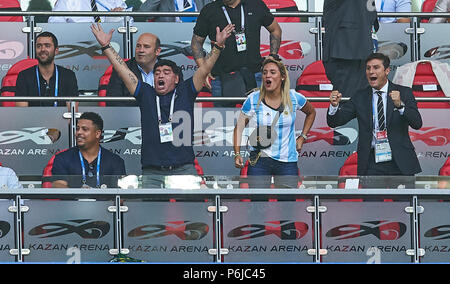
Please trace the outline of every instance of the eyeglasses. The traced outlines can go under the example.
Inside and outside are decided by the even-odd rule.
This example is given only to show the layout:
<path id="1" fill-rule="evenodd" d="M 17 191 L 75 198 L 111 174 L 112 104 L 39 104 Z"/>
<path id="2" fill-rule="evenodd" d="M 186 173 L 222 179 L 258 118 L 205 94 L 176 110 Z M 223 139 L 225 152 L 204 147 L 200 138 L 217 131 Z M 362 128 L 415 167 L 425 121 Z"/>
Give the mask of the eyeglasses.
<path id="1" fill-rule="evenodd" d="M 88 170 L 88 177 L 93 177 L 94 175 L 94 165 L 90 164 L 89 163 Z"/>

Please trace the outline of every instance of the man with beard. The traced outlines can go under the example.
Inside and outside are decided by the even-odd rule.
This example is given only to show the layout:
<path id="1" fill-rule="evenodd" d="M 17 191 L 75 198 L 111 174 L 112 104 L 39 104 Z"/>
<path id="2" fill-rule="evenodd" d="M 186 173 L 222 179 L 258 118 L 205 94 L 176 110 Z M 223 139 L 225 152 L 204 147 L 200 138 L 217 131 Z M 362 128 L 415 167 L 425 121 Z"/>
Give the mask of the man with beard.
<path id="1" fill-rule="evenodd" d="M 142 33 L 139 37 L 136 43 L 135 52 L 135 57 L 127 61 L 126 63 L 128 67 L 138 78 L 142 78 L 142 81 L 151 85 L 154 86 L 154 80 L 153 69 L 161 50 L 159 37 L 151 33 Z M 112 97 L 131 96 L 124 83 L 120 78 L 117 71 L 113 70 L 108 84 L 106 90 L 106 95 Z M 107 106 L 137 106 L 136 102 L 108 102 Z"/>
<path id="2" fill-rule="evenodd" d="M 19 73 L 17 79 L 15 96 L 34 97 L 73 97 L 78 96 L 78 91 L 77 80 L 74 72 L 61 66 L 55 64 L 54 60 L 55 56 L 59 52 L 57 39 L 55 35 L 49 32 L 43 32 L 37 36 L 35 47 L 36 58 L 39 64 L 24 70 Z M 26 107 L 29 106 L 64 106 L 66 103 L 62 101 L 33 101 L 29 102 L 16 102 L 16 106 Z"/>
<path id="3" fill-rule="evenodd" d="M 89 112 L 84 112 L 77 121 L 76 134 L 76 140 L 77 146 L 56 154 L 52 169 L 53 183 L 53 187 L 64 188 L 75 188 L 79 187 L 86 188 L 99 188 L 105 185 L 109 188 L 117 187 L 117 180 L 119 176 L 126 174 L 124 160 L 117 155 L 100 146 L 100 141 L 102 137 L 103 127 L 103 120 L 97 113 Z"/>

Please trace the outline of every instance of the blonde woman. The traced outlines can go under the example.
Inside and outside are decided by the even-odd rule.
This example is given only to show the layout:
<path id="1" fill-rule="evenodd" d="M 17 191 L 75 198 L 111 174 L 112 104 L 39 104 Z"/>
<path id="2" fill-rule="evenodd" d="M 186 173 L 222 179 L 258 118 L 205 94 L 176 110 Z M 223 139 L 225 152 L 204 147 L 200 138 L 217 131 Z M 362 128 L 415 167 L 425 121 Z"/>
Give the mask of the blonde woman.
<path id="1" fill-rule="evenodd" d="M 290 84 L 287 71 L 283 63 L 272 58 L 267 58 L 262 65 L 262 87 L 248 96 L 241 109 L 241 113 L 234 130 L 234 150 L 236 154 L 234 161 L 235 167 L 240 168 L 244 166 L 243 157 L 239 154 L 241 145 L 243 129 L 252 120 L 260 131 L 257 135 L 250 135 L 250 155 L 248 171 L 248 180 L 250 188 L 266 188 L 270 186 L 272 176 L 274 176 L 275 187 L 282 188 L 296 188 L 298 183 L 298 154 L 301 150 L 308 133 L 314 122 L 316 113 L 314 108 L 303 95 L 290 89 Z M 300 110 L 306 114 L 301 135 L 296 138 L 295 133 L 296 110 Z M 251 139 L 258 135 L 260 139 Z"/>

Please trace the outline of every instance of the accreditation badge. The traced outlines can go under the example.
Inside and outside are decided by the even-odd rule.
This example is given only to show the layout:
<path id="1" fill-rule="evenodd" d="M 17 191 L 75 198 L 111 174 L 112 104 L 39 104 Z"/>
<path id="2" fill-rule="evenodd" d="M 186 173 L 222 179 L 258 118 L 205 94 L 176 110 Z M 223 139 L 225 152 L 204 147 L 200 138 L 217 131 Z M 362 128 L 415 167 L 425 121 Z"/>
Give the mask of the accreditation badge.
<path id="1" fill-rule="evenodd" d="M 246 51 L 246 37 L 244 32 L 240 32 L 242 33 L 236 33 L 235 37 L 236 41 L 237 49 L 238 52 L 245 51 Z"/>
<path id="2" fill-rule="evenodd" d="M 391 161 L 392 159 L 392 153 L 388 139 L 387 135 L 387 131 L 378 131 L 377 133 L 376 131 L 375 150 L 375 162 L 378 163 L 382 162 Z"/>
<path id="3" fill-rule="evenodd" d="M 160 124 L 159 127 L 160 139 L 161 143 L 171 142 L 173 141 L 173 137 L 172 124 L 170 123 L 166 123 L 164 124 Z"/>

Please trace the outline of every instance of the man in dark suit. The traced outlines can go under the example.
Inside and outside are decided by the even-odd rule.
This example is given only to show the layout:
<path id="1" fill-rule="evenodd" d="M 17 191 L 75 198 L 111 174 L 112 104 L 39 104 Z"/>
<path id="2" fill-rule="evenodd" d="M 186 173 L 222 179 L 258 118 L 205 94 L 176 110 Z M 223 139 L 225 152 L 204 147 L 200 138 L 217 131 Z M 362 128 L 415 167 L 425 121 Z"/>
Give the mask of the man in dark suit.
<path id="1" fill-rule="evenodd" d="M 374 46 L 372 38 L 372 32 L 373 24 L 378 29 L 377 15 L 374 0 L 325 0 L 323 8 L 323 25 L 325 29 L 325 33 L 323 39 L 323 62 L 327 76 L 333 85 L 335 90 L 339 90 L 345 97 L 351 97 L 354 91 L 367 85 L 364 75 L 365 66 L 364 61 L 369 54 L 373 52 Z"/>
<path id="2" fill-rule="evenodd" d="M 345 124 L 354 118 L 358 118 L 359 136 L 357 151 L 358 155 L 358 164 L 357 173 L 361 176 L 411 176 L 422 171 L 408 132 L 410 126 L 416 130 L 422 128 L 422 119 L 417 107 L 416 101 L 410 88 L 394 84 L 388 80 L 390 59 L 382 53 L 373 53 L 366 58 L 366 77 L 370 86 L 357 91 L 349 101 L 340 104 L 342 94 L 337 91 L 333 91 L 330 96 L 330 106 L 327 116 L 327 124 L 334 128 Z M 391 187 L 393 183 L 384 185 Z M 409 188 L 415 184 L 408 184 Z"/>
<path id="3" fill-rule="evenodd" d="M 160 42 L 159 38 L 155 35 L 151 33 L 142 33 L 139 37 L 136 43 L 135 52 L 135 57 L 127 61 L 126 63 L 129 69 L 142 81 L 154 86 L 153 68 L 161 51 Z M 113 70 L 106 91 L 106 95 L 112 97 L 131 96 L 124 83 L 115 70 Z M 116 102 L 108 102 L 107 106 L 137 106 L 137 102 L 129 102 L 120 101 Z"/>

